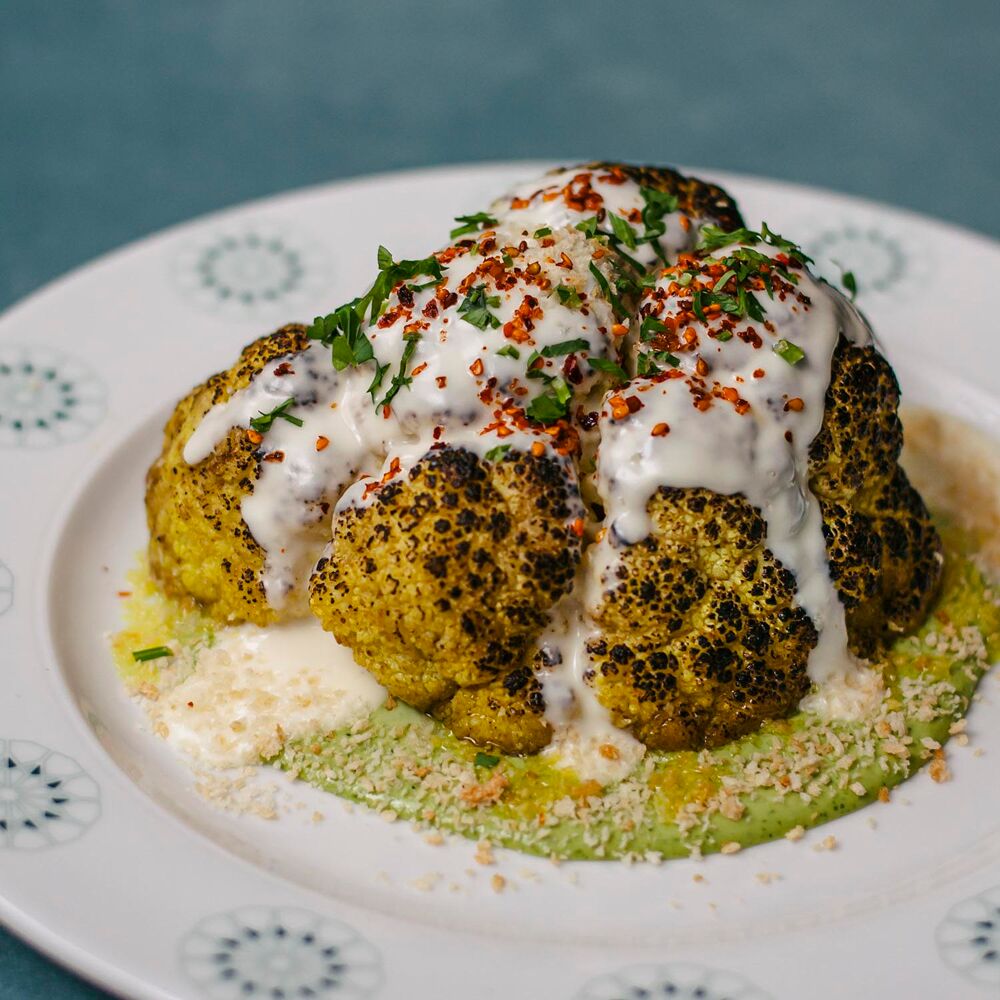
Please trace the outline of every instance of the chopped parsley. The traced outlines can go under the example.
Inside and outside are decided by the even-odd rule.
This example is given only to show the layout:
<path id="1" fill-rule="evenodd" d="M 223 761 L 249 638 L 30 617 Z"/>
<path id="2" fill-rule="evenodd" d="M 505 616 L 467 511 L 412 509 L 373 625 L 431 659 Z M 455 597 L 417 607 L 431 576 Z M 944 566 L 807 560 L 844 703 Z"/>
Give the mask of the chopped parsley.
<path id="1" fill-rule="evenodd" d="M 802 361 L 806 356 L 804 351 L 797 345 L 783 338 L 777 341 L 772 347 L 773 352 L 779 356 L 790 365 L 795 365 Z"/>
<path id="2" fill-rule="evenodd" d="M 576 289 L 564 284 L 560 284 L 556 287 L 556 291 L 561 303 L 572 309 L 579 309 L 582 305 L 582 301 Z"/>
<path id="3" fill-rule="evenodd" d="M 661 320 L 654 316 L 645 316 L 640 326 L 640 340 L 645 343 L 653 339 L 657 334 L 668 331 L 668 327 Z"/>
<path id="4" fill-rule="evenodd" d="M 766 222 L 762 222 L 760 231 L 755 231 L 742 227 L 729 231 L 711 224 L 701 227 L 701 238 L 696 250 L 710 253 L 725 246 L 736 243 L 752 246 L 765 243 L 782 251 L 803 265 L 812 263 L 812 258 L 805 254 L 797 244 L 782 237 L 767 226 Z"/>
<path id="5" fill-rule="evenodd" d="M 495 353 L 500 356 L 508 357 L 517 361 L 520 357 L 520 353 L 518 349 L 512 345 L 506 345 L 495 352 Z"/>
<path id="6" fill-rule="evenodd" d="M 336 370 L 341 371 L 350 366 L 359 366 L 370 361 L 375 364 L 376 371 L 368 391 L 374 401 L 389 365 L 382 365 L 375 356 L 373 348 L 363 328 L 366 322 L 373 323 L 382 312 L 391 291 L 398 284 L 420 276 L 428 276 L 431 280 L 423 284 L 406 286 L 413 292 L 438 284 L 444 278 L 444 268 L 434 255 L 422 259 L 395 261 L 390 251 L 380 245 L 377 254 L 378 274 L 369 291 L 363 296 L 350 301 L 324 317 L 316 317 L 307 331 L 307 336 L 322 343 L 331 349 L 331 362 Z"/>
<path id="7" fill-rule="evenodd" d="M 382 400 L 377 404 L 379 408 L 389 405 L 394 398 L 403 387 L 408 386 L 412 383 L 412 377 L 407 374 L 407 370 L 421 336 L 419 332 L 404 335 L 405 344 L 400 361 L 398 372 L 393 377 L 386 393 Z M 381 385 L 381 376 L 378 383 Z"/>
<path id="8" fill-rule="evenodd" d="M 592 238 L 599 234 L 598 226 L 599 224 L 597 216 L 593 216 L 583 220 L 575 225 L 575 228 L 586 236 Z"/>
<path id="9" fill-rule="evenodd" d="M 132 657 L 135 662 L 143 662 L 170 656 L 174 655 L 170 648 L 161 645 L 132 651 Z"/>
<path id="10" fill-rule="evenodd" d="M 547 358 L 553 358 L 588 349 L 590 345 L 586 339 L 580 338 L 570 340 L 546 346 L 540 351 L 540 356 Z"/>
<path id="11" fill-rule="evenodd" d="M 560 419 L 566 415 L 572 391 L 561 377 L 555 377 L 545 376 L 547 383 L 546 391 L 532 399 L 525 411 L 528 417 L 543 423 L 550 422 Z"/>
<path id="12" fill-rule="evenodd" d="M 482 752 L 477 752 L 474 759 L 474 765 L 478 767 L 490 769 L 494 768 L 500 761 L 500 757 Z"/>
<path id="13" fill-rule="evenodd" d="M 589 264 L 589 269 L 602 291 L 605 297 L 610 303 L 615 316 L 620 319 L 627 318 L 628 314 L 616 292 L 612 290 L 611 286 L 608 280 L 592 260 Z"/>
<path id="14" fill-rule="evenodd" d="M 852 271 L 842 269 L 841 278 L 841 285 L 849 292 L 852 303 L 856 300 L 858 289 L 856 278 Z"/>
<path id="15" fill-rule="evenodd" d="M 484 457 L 487 461 L 496 462 L 502 459 L 510 449 L 512 445 L 504 444 L 495 447 L 486 452 Z"/>
<path id="16" fill-rule="evenodd" d="M 474 214 L 455 217 L 455 221 L 461 224 L 450 231 L 450 237 L 454 239 L 465 234 L 474 233 L 485 228 L 497 225 L 498 220 L 487 213 L 480 212 Z"/>
<path id="17" fill-rule="evenodd" d="M 615 376 L 620 382 L 624 382 L 628 380 L 628 376 L 622 367 L 614 361 L 598 357 L 587 358 L 589 365 L 594 369 Z"/>
<path id="18" fill-rule="evenodd" d="M 500 319 L 488 310 L 500 306 L 500 296 L 487 296 L 485 283 L 472 288 L 458 308 L 458 313 L 462 315 L 463 319 L 480 330 L 484 330 L 488 327 L 497 328 L 501 325 Z"/>
<path id="19" fill-rule="evenodd" d="M 260 415 L 250 420 L 250 428 L 262 434 L 270 430 L 275 420 L 279 418 L 299 427 L 303 426 L 304 421 L 288 412 L 289 408 L 295 403 L 294 397 L 290 397 L 269 412 L 258 411 Z"/>
<path id="20" fill-rule="evenodd" d="M 649 376 L 657 374 L 662 370 L 660 364 L 675 368 L 679 366 L 680 362 L 676 356 L 666 351 L 655 351 L 639 354 L 636 360 L 637 373 L 641 376 Z"/>
<path id="21" fill-rule="evenodd" d="M 533 233 L 534 238 L 539 239 L 551 235 L 552 231 L 551 227 L 541 227 Z"/>
<path id="22" fill-rule="evenodd" d="M 630 249 L 634 250 L 637 246 L 637 235 L 635 231 L 628 221 L 619 215 L 612 213 L 608 215 L 614 235 L 619 241 L 623 243 Z"/>

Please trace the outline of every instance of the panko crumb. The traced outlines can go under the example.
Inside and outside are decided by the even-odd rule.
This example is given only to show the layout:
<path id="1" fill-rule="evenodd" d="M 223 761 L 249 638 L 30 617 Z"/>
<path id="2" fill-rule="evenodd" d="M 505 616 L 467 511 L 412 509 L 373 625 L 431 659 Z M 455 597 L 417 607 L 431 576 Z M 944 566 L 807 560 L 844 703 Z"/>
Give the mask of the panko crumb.
<path id="1" fill-rule="evenodd" d="M 503 891 L 507 885 L 507 881 L 503 876 L 498 873 L 494 873 L 491 879 L 491 886 L 494 892 L 499 893 Z"/>
<path id="2" fill-rule="evenodd" d="M 785 833 L 784 838 L 793 842 L 801 840 L 805 834 L 805 829 L 802 825 L 798 825 Z"/>
<path id="3" fill-rule="evenodd" d="M 934 757 L 928 768 L 930 776 L 935 783 L 943 783 L 949 781 L 952 777 L 951 772 L 948 766 L 942 749 L 939 748 L 934 751 Z"/>
<path id="4" fill-rule="evenodd" d="M 827 836 L 812 848 L 816 851 L 832 851 L 838 848 L 839 843 L 836 837 L 832 835 Z"/>
<path id="5" fill-rule="evenodd" d="M 492 844 L 489 840 L 484 840 L 477 843 L 474 858 L 477 863 L 481 865 L 487 866 L 495 864 L 495 857 Z"/>
<path id="6" fill-rule="evenodd" d="M 781 875 L 773 872 L 760 872 L 755 874 L 755 880 L 762 885 L 769 885 L 781 879 Z"/>

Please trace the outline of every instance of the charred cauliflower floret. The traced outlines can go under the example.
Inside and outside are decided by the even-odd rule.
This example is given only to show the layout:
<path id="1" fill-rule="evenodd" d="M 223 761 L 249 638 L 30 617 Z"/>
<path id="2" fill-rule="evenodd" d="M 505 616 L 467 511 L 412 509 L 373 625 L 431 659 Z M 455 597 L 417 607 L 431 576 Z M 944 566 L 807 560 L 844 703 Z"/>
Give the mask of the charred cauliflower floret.
<path id="1" fill-rule="evenodd" d="M 845 609 L 849 640 L 854 653 L 868 658 L 886 643 L 915 628 L 924 619 L 939 582 L 942 569 L 941 543 L 923 501 L 897 462 L 904 438 L 898 417 L 899 387 L 891 366 L 873 347 L 855 347 L 842 340 L 834 357 L 823 428 L 810 447 L 810 487 L 821 506 L 830 573 Z"/>
<path id="2" fill-rule="evenodd" d="M 765 548 L 765 522 L 743 497 L 718 495 L 703 489 L 661 488 L 647 505 L 654 529 L 645 540 L 628 548 L 616 571 L 616 582 L 595 619 L 602 633 L 588 647 L 594 666 L 590 681 L 617 726 L 629 729 L 650 748 L 668 750 L 718 745 L 756 727 L 764 719 L 788 714 L 809 689 L 805 661 L 816 640 L 816 632 L 806 612 L 794 606 L 795 580 Z"/>
<path id="3" fill-rule="evenodd" d="M 700 489 L 660 489 L 648 504 L 654 530 L 645 540 L 625 549 L 612 586 L 595 617 L 601 633 L 588 647 L 595 664 L 590 680 L 617 725 L 629 729 L 649 747 L 666 750 L 718 745 L 793 711 L 810 686 L 806 663 L 818 637 L 809 616 L 795 604 L 796 581 L 765 546 L 765 525 L 758 511 L 741 496 L 727 496 Z M 833 359 L 822 429 L 809 449 L 810 486 L 820 504 L 830 576 L 844 605 L 850 648 L 865 657 L 922 621 L 936 592 L 941 570 L 940 541 L 924 504 L 897 463 L 903 436 L 897 416 L 898 386 L 889 364 L 872 346 L 856 347 L 841 338 Z"/>
<path id="4" fill-rule="evenodd" d="M 252 492 L 261 470 L 262 452 L 245 428 L 232 428 L 206 459 L 190 466 L 183 457 L 184 447 L 208 411 L 248 385 L 273 360 L 305 350 L 309 343 L 303 326 L 289 325 L 246 346 L 233 368 L 212 376 L 180 402 L 165 427 L 162 453 L 146 475 L 146 508 L 150 539 L 148 552 L 151 572 L 169 596 L 194 599 L 218 622 L 250 622 L 264 627 L 280 616 L 267 602 L 261 578 L 264 554 L 241 516 L 241 500 Z M 322 531 L 317 535 L 317 552 L 323 548 Z"/>
<path id="5" fill-rule="evenodd" d="M 487 461 L 462 448 L 444 447 L 429 452 L 402 476 L 377 489 L 370 499 L 335 513 L 332 543 L 311 579 L 311 606 L 320 621 L 393 695 L 444 720 L 458 735 L 517 754 L 537 750 L 550 739 L 541 690 L 529 667 L 535 638 L 546 625 L 548 608 L 571 587 L 580 552 L 575 493 L 564 464 L 552 458 L 511 451 L 499 461 Z"/>

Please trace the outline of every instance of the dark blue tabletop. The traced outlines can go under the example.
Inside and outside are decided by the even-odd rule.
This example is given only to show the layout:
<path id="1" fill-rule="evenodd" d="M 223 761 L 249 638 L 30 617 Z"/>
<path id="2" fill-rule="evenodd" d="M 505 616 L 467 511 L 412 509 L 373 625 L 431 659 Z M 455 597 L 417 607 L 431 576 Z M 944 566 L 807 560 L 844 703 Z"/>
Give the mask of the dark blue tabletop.
<path id="1" fill-rule="evenodd" d="M 243 0 L 89 0 L 8 0 L 0 6 L 0 308 L 100 252 L 196 214 L 279 190 L 367 172 L 448 162 L 516 158 L 608 158 L 707 165 L 830 187 L 917 209 L 1000 237 L 1000 136 L 996 109 L 1000 95 L 1000 5 L 994 0 L 911 0 L 905 6 L 858 0 L 686 3 L 652 0 L 557 3 L 540 0 L 459 0 L 247 3 Z M 0 931 L 0 998 L 100 996 Z"/>

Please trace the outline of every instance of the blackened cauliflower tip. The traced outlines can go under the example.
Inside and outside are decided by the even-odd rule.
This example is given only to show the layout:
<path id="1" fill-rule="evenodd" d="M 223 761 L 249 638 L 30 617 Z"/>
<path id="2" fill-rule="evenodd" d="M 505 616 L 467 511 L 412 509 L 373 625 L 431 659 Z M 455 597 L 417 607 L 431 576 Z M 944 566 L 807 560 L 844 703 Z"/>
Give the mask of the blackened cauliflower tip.
<path id="1" fill-rule="evenodd" d="M 531 667 L 535 641 L 547 624 L 549 608 L 571 588 L 580 555 L 580 537 L 572 528 L 581 511 L 573 466 L 554 458 L 512 450 L 496 462 L 483 459 L 465 448 L 446 446 L 429 451 L 405 474 L 378 488 L 370 502 L 348 507 L 335 514 L 331 546 L 317 566 L 311 581 L 311 607 L 322 623 L 393 695 L 443 720 L 457 735 L 513 753 L 529 753 L 547 744 L 551 736 L 540 685 Z"/>
<path id="2" fill-rule="evenodd" d="M 304 350 L 309 342 L 303 325 L 289 325 L 248 345 L 231 368 L 212 376 L 182 399 L 165 426 L 162 453 L 148 471 L 146 482 L 146 510 L 150 539 L 148 549 L 150 571 L 168 596 L 194 599 L 209 617 L 220 623 L 249 622 L 262 627 L 292 615 L 306 613 L 305 594 L 294 595 L 281 613 L 267 602 L 262 581 L 264 554 L 241 516 L 241 501 L 251 493 L 260 474 L 262 453 L 243 427 L 230 430 L 205 460 L 190 466 L 183 457 L 184 447 L 208 411 L 248 385 L 272 360 Z M 315 542 L 317 558 L 327 539 L 325 524 L 318 524 Z"/>

